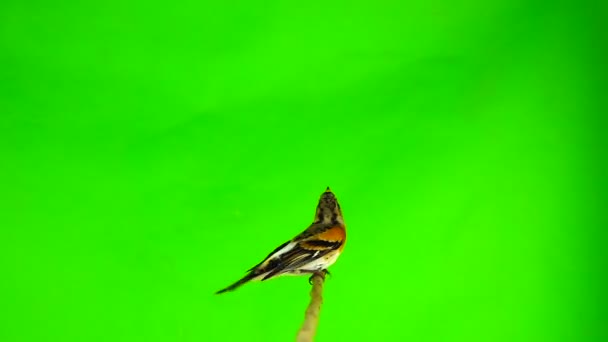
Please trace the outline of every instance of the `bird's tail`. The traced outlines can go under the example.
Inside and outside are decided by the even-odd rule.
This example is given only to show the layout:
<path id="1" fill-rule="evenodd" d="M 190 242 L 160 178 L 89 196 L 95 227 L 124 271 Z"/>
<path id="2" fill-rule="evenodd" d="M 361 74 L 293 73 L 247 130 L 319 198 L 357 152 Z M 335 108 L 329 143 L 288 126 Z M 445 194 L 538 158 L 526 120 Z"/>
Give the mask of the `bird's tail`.
<path id="1" fill-rule="evenodd" d="M 254 278 L 257 275 L 253 273 L 255 272 L 251 272 L 245 276 L 244 277 L 233 284 L 223 289 L 216 292 L 216 294 L 220 294 L 225 292 L 232 291 Z"/>

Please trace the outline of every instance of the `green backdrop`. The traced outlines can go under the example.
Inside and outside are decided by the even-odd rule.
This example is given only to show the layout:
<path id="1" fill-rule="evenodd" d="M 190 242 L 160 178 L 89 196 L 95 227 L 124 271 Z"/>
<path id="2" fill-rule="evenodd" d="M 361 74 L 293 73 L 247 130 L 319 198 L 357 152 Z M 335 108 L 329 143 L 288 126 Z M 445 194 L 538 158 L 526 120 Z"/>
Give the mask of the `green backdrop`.
<path id="1" fill-rule="evenodd" d="M 342 205 L 348 230 L 347 246 L 327 282 L 317 341 L 589 341 L 606 339 L 601 310 L 600 235 L 602 202 L 598 196 L 604 154 L 598 143 L 604 128 L 602 117 L 605 7 L 559 1 L 238 1 L 234 2 L 176 1 L 21 2 L 8 0 L 0 4 L 0 341 L 290 341 L 302 322 L 310 288 L 306 278 L 286 277 L 247 286 L 218 297 L 212 293 L 236 280 L 275 247 L 303 230 L 312 221 L 318 197 L 329 184 Z"/>

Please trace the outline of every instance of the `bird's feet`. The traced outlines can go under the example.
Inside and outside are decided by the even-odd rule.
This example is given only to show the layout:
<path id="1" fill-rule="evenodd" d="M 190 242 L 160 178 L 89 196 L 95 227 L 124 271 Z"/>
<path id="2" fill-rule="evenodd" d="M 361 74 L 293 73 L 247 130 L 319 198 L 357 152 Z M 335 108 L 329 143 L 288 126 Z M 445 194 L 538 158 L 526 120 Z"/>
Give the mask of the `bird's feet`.
<path id="1" fill-rule="evenodd" d="M 314 272 L 313 273 L 309 279 L 309 284 L 311 285 L 313 284 L 313 280 L 315 276 L 320 276 L 324 281 L 326 276 L 326 275 L 330 275 L 330 273 L 327 269 L 323 269 L 325 270 L 322 270 Z"/>

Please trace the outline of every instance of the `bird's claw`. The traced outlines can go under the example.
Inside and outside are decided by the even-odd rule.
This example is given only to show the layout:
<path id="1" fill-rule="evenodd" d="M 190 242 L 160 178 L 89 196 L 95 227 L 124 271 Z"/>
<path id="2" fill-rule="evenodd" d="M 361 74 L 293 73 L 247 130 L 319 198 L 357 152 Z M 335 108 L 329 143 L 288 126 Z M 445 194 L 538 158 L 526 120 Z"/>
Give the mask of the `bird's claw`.
<path id="1" fill-rule="evenodd" d="M 319 276 L 324 280 L 327 275 L 331 275 L 329 271 L 325 269 L 326 270 L 316 271 L 318 272 L 313 272 L 309 279 L 309 284 L 311 285 L 313 284 L 313 280 L 315 276 Z"/>

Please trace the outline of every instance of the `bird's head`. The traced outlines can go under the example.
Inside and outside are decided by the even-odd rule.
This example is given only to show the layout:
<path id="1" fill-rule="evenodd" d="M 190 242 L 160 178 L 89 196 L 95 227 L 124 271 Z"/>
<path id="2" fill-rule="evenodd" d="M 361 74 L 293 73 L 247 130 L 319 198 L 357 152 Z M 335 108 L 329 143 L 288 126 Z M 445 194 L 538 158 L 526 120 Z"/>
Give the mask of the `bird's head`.
<path id="1" fill-rule="evenodd" d="M 338 223 L 344 225 L 341 209 L 335 196 L 328 186 L 326 190 L 321 196 L 317 208 L 315 219 L 314 223 L 322 223 L 333 224 Z"/>

